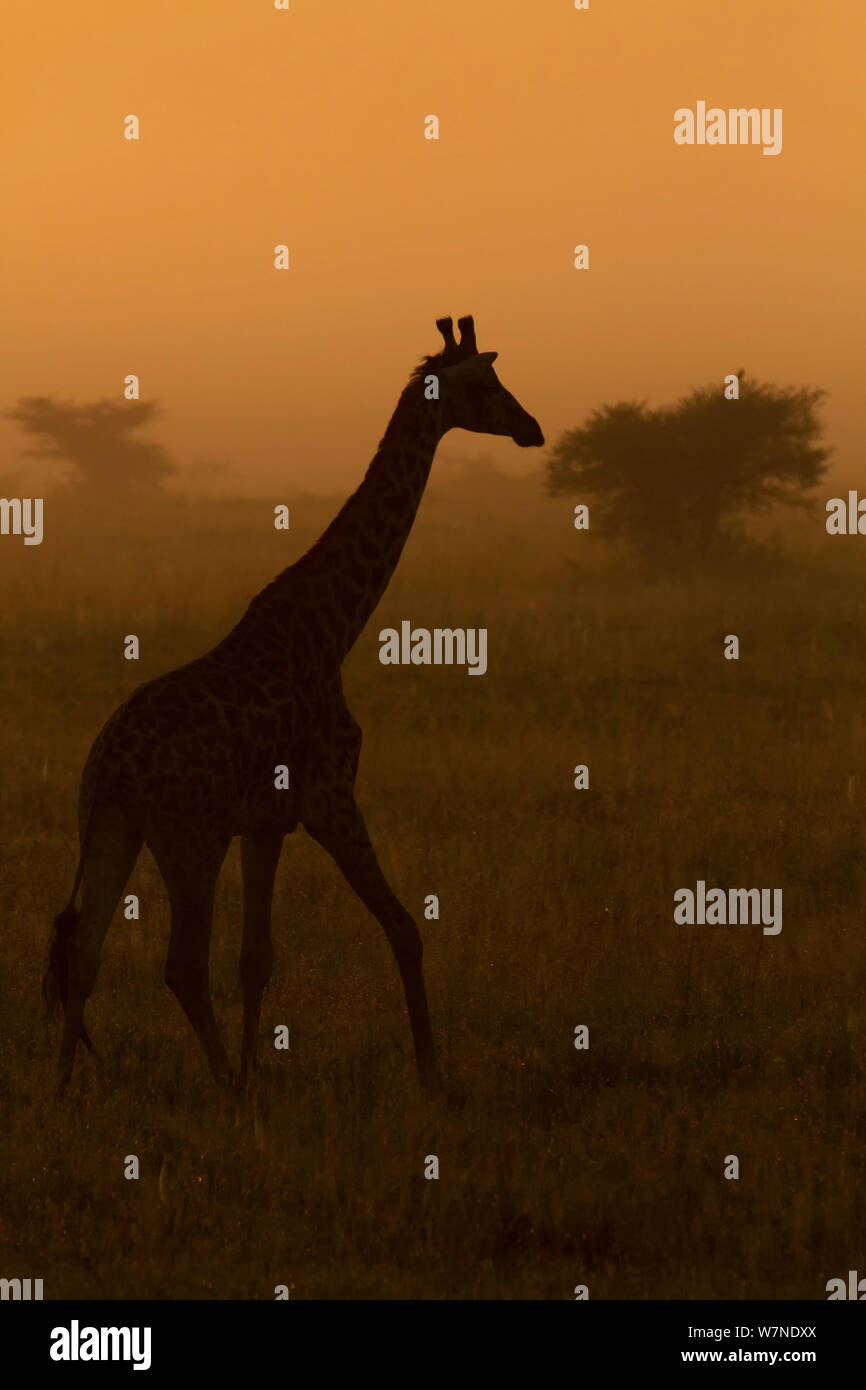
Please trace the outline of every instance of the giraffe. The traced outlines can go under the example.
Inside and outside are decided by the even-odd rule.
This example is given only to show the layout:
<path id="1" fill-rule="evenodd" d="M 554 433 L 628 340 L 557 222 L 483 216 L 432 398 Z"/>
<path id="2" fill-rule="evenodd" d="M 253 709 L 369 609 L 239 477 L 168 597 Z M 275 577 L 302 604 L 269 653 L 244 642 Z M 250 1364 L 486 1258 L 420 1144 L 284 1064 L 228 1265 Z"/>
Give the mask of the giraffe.
<path id="1" fill-rule="evenodd" d="M 353 891 L 384 929 L 402 980 L 422 1090 L 435 1090 L 441 1084 L 422 970 L 422 942 L 415 921 L 391 889 L 378 862 L 353 791 L 363 736 L 343 697 L 341 666 L 387 587 L 414 521 L 440 438 L 453 427 L 509 437 L 522 448 L 544 444 L 540 426 L 499 382 L 492 365 L 498 354 L 477 351 L 473 318 L 460 318 L 458 344 L 450 317 L 436 320 L 446 346 L 422 360 L 411 376 L 362 482 L 315 544 L 257 595 L 230 634 L 205 655 L 142 685 L 109 718 L 95 740 L 83 770 L 79 799 L 80 855 L 69 903 L 57 917 L 43 987 L 49 1009 L 61 1001 L 65 1013 L 57 1074 L 61 1092 L 71 1077 L 78 1038 L 95 1051 L 82 1021 L 110 921 L 143 845 L 149 847 L 167 888 L 171 928 L 164 978 L 190 1020 L 217 1083 L 231 1084 L 234 1076 L 213 1010 L 209 984 L 209 953 L 215 885 L 232 838 L 241 836 L 243 923 L 239 968 L 243 999 L 240 1083 L 245 1090 L 253 1084 L 262 997 L 272 970 L 271 910 L 274 881 L 284 838 L 300 825 L 328 851 Z M 282 764 L 289 770 L 289 788 L 276 790 L 275 769 Z"/>

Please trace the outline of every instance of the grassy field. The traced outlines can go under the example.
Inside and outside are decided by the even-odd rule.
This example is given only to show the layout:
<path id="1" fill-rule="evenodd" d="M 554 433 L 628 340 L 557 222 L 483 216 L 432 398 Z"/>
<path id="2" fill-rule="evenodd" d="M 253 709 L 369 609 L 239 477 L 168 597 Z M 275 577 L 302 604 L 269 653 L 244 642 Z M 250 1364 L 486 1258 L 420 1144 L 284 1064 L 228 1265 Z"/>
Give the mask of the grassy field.
<path id="1" fill-rule="evenodd" d="M 66 902 L 76 862 L 75 808 L 80 767 L 98 727 L 135 685 L 206 650 L 237 620 L 253 593 L 308 546 L 335 509 L 321 500 L 296 499 L 289 534 L 273 532 L 270 502 L 169 501 L 114 518 L 49 499 L 41 548 L 0 539 L 3 604 L 0 853 L 3 917 L 0 981 L 0 1275 L 44 1278 L 46 1298 L 272 1298 L 275 1284 L 290 1284 L 292 1298 L 568 1298 L 584 1283 L 591 1298 L 824 1298 L 826 1280 L 866 1266 L 866 983 L 864 817 L 866 810 L 866 541 L 825 538 L 820 518 L 790 534 L 775 564 L 698 581 L 648 583 L 570 521 L 571 503 L 545 500 L 538 485 L 486 478 L 486 485 L 431 488 L 393 584 L 345 667 L 347 700 L 366 734 L 357 791 L 387 876 L 422 926 L 430 1001 L 448 1089 L 442 1105 L 420 1100 L 398 974 L 381 931 L 303 830 L 286 842 L 275 898 L 276 969 L 263 1011 L 258 1117 L 237 1119 L 215 1093 L 193 1033 L 162 978 L 168 930 L 166 892 L 146 852 L 129 883 L 142 902 L 141 921 L 114 920 L 87 1018 L 107 1071 L 80 1057 L 68 1097 L 52 1096 L 57 1030 L 42 1019 L 39 986 L 52 917 Z M 489 671 L 482 680 L 457 669 L 381 667 L 377 631 L 407 618 L 418 626 L 487 626 Z M 675 926 L 672 893 L 702 877 L 709 885 L 783 888 L 784 930 L 767 938 L 757 926 Z M 239 1039 L 240 872 L 235 845 L 220 878 L 212 959 L 215 1005 L 236 1057 Z M 291 1026 L 289 1054 L 269 1045 L 276 1023 Z M 123 636 L 140 635 L 141 661 L 122 660 Z M 721 658 L 726 633 L 740 635 L 740 661 Z M 422 920 L 427 893 L 441 897 L 440 921 Z M 573 789 L 575 764 L 590 766 L 590 790 Z M 590 1050 L 574 1050 L 575 1025 L 589 1025 Z M 139 1155 L 141 1179 L 123 1179 L 127 1154 Z M 739 1181 L 723 1178 L 727 1154 L 740 1157 Z M 423 1178 L 427 1154 L 439 1156 L 440 1180 Z"/>

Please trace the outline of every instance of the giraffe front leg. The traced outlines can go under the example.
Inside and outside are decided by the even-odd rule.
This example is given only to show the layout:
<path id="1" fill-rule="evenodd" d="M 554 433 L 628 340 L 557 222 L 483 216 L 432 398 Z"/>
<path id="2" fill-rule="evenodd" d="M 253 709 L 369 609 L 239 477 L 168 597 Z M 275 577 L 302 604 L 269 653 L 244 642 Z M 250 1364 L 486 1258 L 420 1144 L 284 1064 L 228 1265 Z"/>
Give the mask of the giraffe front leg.
<path id="1" fill-rule="evenodd" d="M 330 853 L 349 884 L 382 926 L 393 952 L 401 975 L 411 1026 L 420 1081 L 424 1091 L 439 1091 L 441 1080 L 432 1034 L 422 963 L 423 946 L 416 923 L 391 889 L 383 874 L 370 841 L 362 815 L 352 798 L 337 805 L 310 809 L 302 818 L 307 831 Z"/>
<path id="2" fill-rule="evenodd" d="M 271 933 L 271 914 L 274 880 L 284 838 L 282 830 L 245 834 L 241 841 L 244 911 L 243 937 L 240 960 L 240 974 L 244 1003 L 241 1067 L 241 1084 L 246 1089 L 252 1085 L 256 1064 L 256 1049 L 262 997 L 271 975 L 273 960 Z"/>

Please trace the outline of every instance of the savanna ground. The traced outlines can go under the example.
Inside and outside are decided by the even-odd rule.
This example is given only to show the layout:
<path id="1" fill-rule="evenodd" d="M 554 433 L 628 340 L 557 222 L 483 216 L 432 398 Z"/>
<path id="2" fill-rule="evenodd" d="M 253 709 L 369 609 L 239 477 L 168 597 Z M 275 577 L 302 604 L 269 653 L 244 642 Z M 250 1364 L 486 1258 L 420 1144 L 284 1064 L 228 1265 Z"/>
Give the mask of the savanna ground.
<path id="1" fill-rule="evenodd" d="M 44 1278 L 46 1298 L 272 1298 L 275 1284 L 289 1283 L 292 1298 L 568 1298 L 584 1282 L 592 1298 L 819 1298 L 829 1278 L 866 1270 L 864 827 L 866 811 L 866 657 L 862 544 L 824 536 L 822 517 L 782 532 L 787 551 L 763 569 L 730 567 L 711 579 L 650 583 L 570 522 L 571 502 L 545 500 L 538 483 L 486 478 L 429 492 L 393 583 L 345 668 L 347 700 L 366 733 L 357 790 L 386 873 L 422 926 L 429 993 L 448 1091 L 441 1106 L 420 1100 L 398 974 L 382 934 L 320 848 L 299 831 L 286 842 L 275 898 L 276 967 L 263 1012 L 257 1121 L 236 1120 L 215 1093 L 190 1027 L 162 979 L 168 928 L 166 892 L 146 852 L 127 888 L 141 897 L 141 921 L 114 919 L 87 1019 L 107 1068 L 80 1056 L 68 1096 L 53 1098 L 57 1029 L 43 1020 L 39 988 L 52 917 L 66 902 L 77 858 L 75 811 L 79 770 L 98 727 L 135 685 L 206 650 L 235 623 L 251 596 L 315 537 L 337 505 L 296 498 L 288 535 L 272 530 L 270 502 L 168 501 L 114 516 L 49 499 L 41 548 L 3 537 L 0 554 L 3 599 L 0 1046 L 0 1275 Z M 421 626 L 487 626 L 490 670 L 381 667 L 377 631 L 406 618 Z M 708 885 L 783 888 L 785 925 L 776 938 L 753 926 L 675 926 L 672 893 L 702 877 Z M 238 1055 L 241 884 L 236 844 L 220 877 L 212 959 L 215 1008 Z M 276 1024 L 290 1024 L 291 1052 L 277 1052 L 270 1041 Z M 141 661 L 122 660 L 123 636 L 140 635 Z M 740 662 L 722 659 L 724 634 L 740 635 Z M 440 895 L 441 920 L 423 921 L 424 896 Z M 590 766 L 591 790 L 573 789 L 575 764 Z M 590 1050 L 574 1050 L 575 1025 L 589 1025 Z M 127 1154 L 140 1156 L 140 1180 L 123 1179 Z M 440 1180 L 424 1180 L 426 1154 L 440 1158 Z M 723 1177 L 727 1154 L 740 1157 L 739 1181 Z"/>

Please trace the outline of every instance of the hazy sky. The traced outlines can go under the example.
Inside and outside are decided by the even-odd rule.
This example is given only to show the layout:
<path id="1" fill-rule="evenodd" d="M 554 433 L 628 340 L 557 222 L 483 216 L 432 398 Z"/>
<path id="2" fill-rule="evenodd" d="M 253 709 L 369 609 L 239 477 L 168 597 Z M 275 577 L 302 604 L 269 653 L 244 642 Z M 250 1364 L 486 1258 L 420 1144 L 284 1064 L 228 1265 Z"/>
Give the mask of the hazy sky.
<path id="1" fill-rule="evenodd" d="M 159 397 L 166 414 L 152 430 L 184 466 L 216 457 L 231 465 L 230 482 L 243 490 L 349 490 L 362 475 L 417 357 L 439 347 L 436 316 L 475 314 L 480 348 L 499 351 L 498 374 L 553 439 L 603 402 L 638 397 L 656 404 L 741 367 L 763 379 L 825 386 L 831 394 L 826 416 L 840 471 L 857 472 L 863 435 L 864 215 L 864 10 L 852 0 L 658 0 L 592 0 L 586 13 L 564 0 L 296 0 L 281 13 L 270 0 L 42 0 L 6 10 L 0 122 L 4 151 L 2 407 L 27 393 L 82 399 L 121 395 L 124 375 L 139 372 L 144 397 Z M 677 147 L 673 111 L 697 103 L 783 108 L 783 152 L 770 158 L 757 147 Z M 538 453 L 454 432 L 442 448 L 453 456 L 489 455 L 509 468 L 536 466 Z M 2 422 L 0 472 L 15 465 L 22 436 Z M 273 247 L 283 241 L 291 248 L 288 272 L 273 269 Z M 123 118 L 132 113 L 142 122 L 139 142 L 123 139 Z M 573 269 L 573 246 L 588 243 L 590 270 Z M 439 141 L 423 138 L 428 114 L 440 118 Z"/>

